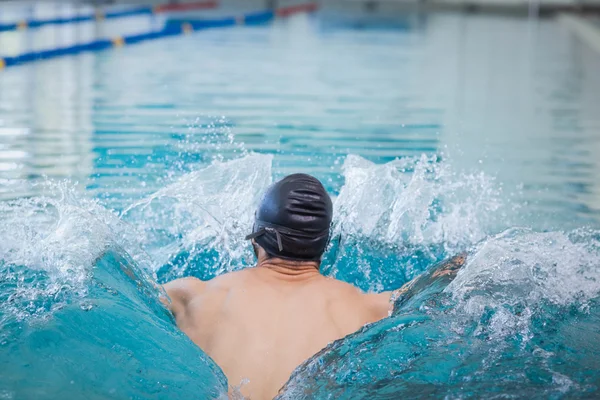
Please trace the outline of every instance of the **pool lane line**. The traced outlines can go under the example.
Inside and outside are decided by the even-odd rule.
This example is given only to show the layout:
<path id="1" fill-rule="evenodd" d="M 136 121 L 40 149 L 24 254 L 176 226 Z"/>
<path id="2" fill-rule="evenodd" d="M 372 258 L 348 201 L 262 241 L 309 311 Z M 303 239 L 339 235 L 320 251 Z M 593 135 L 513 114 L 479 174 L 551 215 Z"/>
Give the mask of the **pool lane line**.
<path id="1" fill-rule="evenodd" d="M 118 11 L 107 11 L 98 10 L 91 14 L 82 15 L 73 17 L 63 18 L 57 18 L 41 20 L 24 20 L 14 23 L 0 24 L 0 32 L 16 30 L 22 30 L 41 27 L 47 25 L 60 25 L 74 23 L 93 21 L 100 21 L 106 19 L 111 19 L 125 17 L 148 14 L 148 15 L 152 14 L 152 8 L 148 7 L 137 7 L 137 8 Z"/>
<path id="2" fill-rule="evenodd" d="M 92 42 L 54 49 L 26 53 L 12 57 L 0 58 L 0 70 L 8 67 L 33 62 L 39 60 L 56 58 L 61 56 L 74 55 L 86 52 L 100 51 L 111 48 L 116 48 L 145 41 L 179 35 L 186 35 L 198 30 L 239 25 L 255 25 L 269 22 L 276 16 L 287 17 L 300 12 L 311 12 L 317 9 L 317 3 L 308 3 L 299 5 L 279 8 L 274 11 L 268 10 L 235 17 L 229 17 L 211 20 L 168 20 L 164 30 L 109 39 L 99 39 Z M 197 5 L 203 4 L 208 6 L 210 2 L 192 3 Z"/>
<path id="3" fill-rule="evenodd" d="M 117 48 L 146 41 L 173 36 L 188 34 L 191 32 L 205 29 L 234 26 L 239 24 L 252 25 L 256 25 L 266 23 L 270 21 L 275 17 L 275 13 L 269 10 L 247 14 L 242 16 L 229 17 L 211 20 L 172 20 L 167 22 L 163 30 L 140 34 L 103 39 L 99 39 L 91 42 L 60 48 L 25 53 L 17 56 L 9 57 L 4 57 L 0 63 L 0 70 L 4 68 L 46 59 L 50 59 L 70 55 L 75 55 L 87 52 L 91 52 L 100 51 L 111 48 Z"/>
<path id="4" fill-rule="evenodd" d="M 40 20 L 22 20 L 14 23 L 0 24 L 0 32 L 31 29 L 49 25 L 60 25 L 93 21 L 98 21 L 142 15 L 150 15 L 174 11 L 185 11 L 205 9 L 209 9 L 218 7 L 218 2 L 212 0 L 190 3 L 163 5 L 154 7 L 148 6 L 143 6 L 131 8 L 124 10 L 109 11 L 98 9 L 94 13 L 72 17 L 63 17 Z"/>
<path id="5" fill-rule="evenodd" d="M 115 11 L 96 10 L 95 13 L 66 18 L 57 18 L 41 20 L 22 20 L 14 23 L 0 24 L 0 32 L 31 29 L 49 25 L 61 25 L 75 23 L 94 21 L 102 21 L 108 19 L 112 19 L 142 15 L 149 15 L 170 12 L 187 11 L 218 8 L 218 1 L 212 0 L 198 2 L 169 4 L 151 7 L 147 6 L 142 6 L 125 10 Z M 302 12 L 312 12 L 317 10 L 318 4 L 314 2 L 312 3 L 301 4 L 278 8 L 276 11 L 277 16 L 285 17 Z"/>
<path id="6" fill-rule="evenodd" d="M 257 25 L 269 22 L 275 17 L 275 13 L 270 10 L 269 10 L 231 17 L 226 17 L 218 19 L 206 20 L 173 19 L 167 21 L 165 29 L 168 30 L 170 29 L 181 30 L 185 27 L 185 29 L 191 29 L 194 31 L 211 28 L 232 26 L 239 25 Z"/>

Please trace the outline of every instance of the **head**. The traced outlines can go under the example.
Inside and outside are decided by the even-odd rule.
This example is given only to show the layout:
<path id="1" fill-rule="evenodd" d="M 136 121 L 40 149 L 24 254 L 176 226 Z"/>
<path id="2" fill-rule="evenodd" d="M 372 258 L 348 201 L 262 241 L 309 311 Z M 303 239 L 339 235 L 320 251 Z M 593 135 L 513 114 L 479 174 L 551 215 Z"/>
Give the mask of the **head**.
<path id="1" fill-rule="evenodd" d="M 294 174 L 286 177 L 269 187 L 263 197 L 256 213 L 253 233 L 245 237 L 252 240 L 257 256 L 265 255 L 295 262 L 319 262 L 328 244 L 332 217 L 332 202 L 327 192 L 319 180 L 309 175 L 303 174 Z"/>

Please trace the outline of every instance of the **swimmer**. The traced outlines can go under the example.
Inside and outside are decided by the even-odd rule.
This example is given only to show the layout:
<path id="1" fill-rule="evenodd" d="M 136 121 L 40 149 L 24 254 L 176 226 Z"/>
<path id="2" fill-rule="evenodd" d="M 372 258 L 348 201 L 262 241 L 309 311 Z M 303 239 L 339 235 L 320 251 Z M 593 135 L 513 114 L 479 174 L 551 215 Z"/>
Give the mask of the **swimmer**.
<path id="1" fill-rule="evenodd" d="M 167 303 L 175 317 L 178 327 L 222 368 L 231 386 L 241 386 L 241 394 L 254 400 L 272 399 L 287 381 L 295 368 L 332 342 L 358 330 L 365 325 L 386 318 L 391 314 L 394 301 L 410 288 L 410 283 L 396 291 L 377 294 L 364 293 L 350 284 L 320 274 L 320 261 L 329 241 L 332 218 L 332 201 L 322 184 L 314 177 L 303 174 L 293 174 L 277 182 L 267 190 L 256 213 L 253 232 L 245 238 L 251 240 L 258 261 L 255 267 L 224 274 L 208 281 L 191 278 L 180 279 L 167 283 L 164 287 L 171 301 Z M 449 273 L 457 273 L 453 268 Z"/>

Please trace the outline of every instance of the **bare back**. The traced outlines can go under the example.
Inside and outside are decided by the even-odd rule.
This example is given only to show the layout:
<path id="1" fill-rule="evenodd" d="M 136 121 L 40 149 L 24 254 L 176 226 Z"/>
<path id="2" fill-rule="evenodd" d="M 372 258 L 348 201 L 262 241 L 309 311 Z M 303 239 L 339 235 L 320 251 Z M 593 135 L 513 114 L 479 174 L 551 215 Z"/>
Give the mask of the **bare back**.
<path id="1" fill-rule="evenodd" d="M 283 275 L 262 266 L 223 275 L 207 282 L 191 278 L 175 281 L 165 286 L 171 298 L 176 298 L 172 306 L 179 327 L 220 366 L 228 377 L 230 386 L 239 386 L 244 380 L 248 380 L 247 384 L 242 385 L 241 392 L 252 399 L 272 399 L 288 379 L 294 369 L 328 344 L 359 329 L 364 325 L 381 319 L 387 316 L 389 305 L 389 295 L 364 294 L 349 284 L 316 273 Z"/>

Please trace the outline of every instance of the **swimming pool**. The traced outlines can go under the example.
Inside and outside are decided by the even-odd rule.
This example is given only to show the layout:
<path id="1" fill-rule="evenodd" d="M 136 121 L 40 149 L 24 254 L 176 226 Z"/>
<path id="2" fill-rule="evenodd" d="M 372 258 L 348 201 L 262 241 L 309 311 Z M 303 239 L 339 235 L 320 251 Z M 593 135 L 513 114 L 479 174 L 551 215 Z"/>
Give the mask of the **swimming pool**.
<path id="1" fill-rule="evenodd" d="M 600 56 L 575 40 L 556 21 L 452 14 L 410 15 L 399 25 L 358 24 L 302 15 L 265 26 L 206 31 L 125 48 L 6 69 L 0 73 L 0 165 L 1 193 L 0 294 L 1 396 L 12 398 L 157 398 L 218 397 L 226 381 L 216 366 L 177 331 L 157 300 L 153 282 L 189 274 L 206 278 L 253 262 L 243 236 L 250 228 L 255 203 L 272 180 L 298 170 L 316 175 L 335 196 L 336 239 L 327 256 L 322 270 L 371 291 L 395 288 L 456 251 L 468 250 L 471 258 L 462 274 L 446 289 L 433 285 L 406 302 L 393 317 L 339 343 L 298 369 L 282 398 L 486 397 L 496 395 L 543 397 L 594 397 L 599 393 L 600 198 L 599 159 Z"/>

